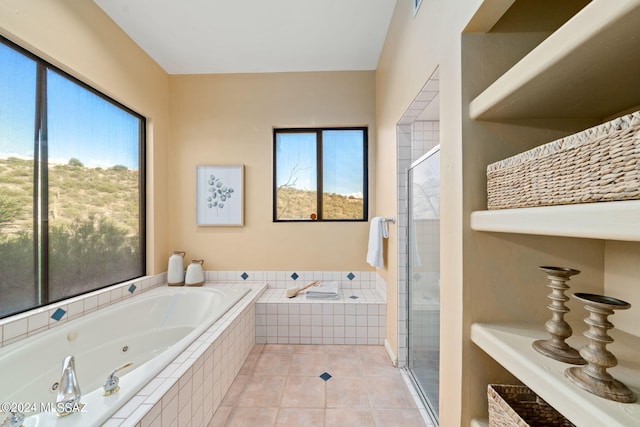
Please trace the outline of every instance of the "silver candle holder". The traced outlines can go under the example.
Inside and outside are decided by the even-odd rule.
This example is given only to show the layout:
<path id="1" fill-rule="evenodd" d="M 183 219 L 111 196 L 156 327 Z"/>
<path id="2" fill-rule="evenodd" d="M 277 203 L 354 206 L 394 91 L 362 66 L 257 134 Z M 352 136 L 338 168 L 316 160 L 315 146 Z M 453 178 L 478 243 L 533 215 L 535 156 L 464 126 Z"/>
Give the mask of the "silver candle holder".
<path id="1" fill-rule="evenodd" d="M 627 309 L 631 307 L 629 303 L 615 298 L 599 295 L 584 293 L 577 293 L 572 296 L 585 303 L 585 307 L 589 312 L 589 316 L 584 319 L 589 328 L 583 335 L 589 339 L 589 343 L 580 349 L 580 355 L 586 360 L 587 365 L 580 367 L 572 367 L 565 370 L 565 376 L 575 384 L 589 392 L 609 400 L 624 403 L 632 403 L 636 401 L 637 397 L 628 387 L 608 373 L 607 369 L 618 365 L 616 357 L 605 347 L 614 341 L 606 332 L 615 326 L 607 320 L 608 316 L 614 314 L 614 310 Z"/>
<path id="2" fill-rule="evenodd" d="M 568 268 L 548 266 L 540 266 L 539 268 L 545 272 L 549 281 L 547 286 L 551 289 L 551 293 L 546 296 L 552 301 L 547 307 L 552 313 L 552 318 L 545 323 L 545 327 L 551 338 L 544 340 L 537 340 L 532 343 L 533 348 L 542 354 L 553 359 L 567 363 L 581 365 L 586 363 L 584 359 L 580 356 L 578 350 L 568 345 L 565 340 L 571 336 L 573 331 L 569 324 L 564 319 L 564 315 L 571 310 L 564 303 L 570 299 L 564 294 L 570 287 L 566 284 L 572 276 L 580 273 L 579 270 Z"/>

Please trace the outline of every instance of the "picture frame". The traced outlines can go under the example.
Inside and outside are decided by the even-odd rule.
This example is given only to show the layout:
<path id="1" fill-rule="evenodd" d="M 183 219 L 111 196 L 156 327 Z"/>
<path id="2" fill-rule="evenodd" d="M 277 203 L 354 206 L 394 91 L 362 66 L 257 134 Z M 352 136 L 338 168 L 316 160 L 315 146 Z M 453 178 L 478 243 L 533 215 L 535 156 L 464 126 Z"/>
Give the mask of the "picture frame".
<path id="1" fill-rule="evenodd" d="M 196 225 L 201 226 L 243 226 L 244 170 L 244 165 L 199 165 L 196 169 Z"/>

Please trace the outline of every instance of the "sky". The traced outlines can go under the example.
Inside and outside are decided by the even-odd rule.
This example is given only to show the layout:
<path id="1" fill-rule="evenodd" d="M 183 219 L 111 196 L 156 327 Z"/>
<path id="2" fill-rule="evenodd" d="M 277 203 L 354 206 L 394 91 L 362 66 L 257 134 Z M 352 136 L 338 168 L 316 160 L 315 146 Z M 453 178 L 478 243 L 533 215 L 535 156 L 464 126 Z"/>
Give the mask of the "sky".
<path id="1" fill-rule="evenodd" d="M 342 130 L 340 131 L 323 131 L 323 162 L 324 170 L 323 174 L 324 182 L 324 193 L 334 193 L 346 195 L 357 194 L 362 198 L 363 188 L 363 131 L 359 130 Z"/>
<path id="2" fill-rule="evenodd" d="M 47 100 L 49 163 L 66 164 L 72 158 L 80 160 L 84 166 L 105 168 L 117 165 L 123 165 L 130 169 L 138 169 L 138 118 L 108 102 L 97 95 L 50 69 L 47 73 Z M 36 72 L 36 62 L 0 42 L 0 159 L 12 156 L 32 159 L 34 154 L 33 142 L 34 138 Z M 325 130 L 323 134 L 323 178 L 324 192 L 363 197 L 363 130 Z M 316 190 L 316 146 L 314 133 L 280 134 L 278 157 L 278 185 L 288 181 L 291 172 L 295 171 L 296 189 Z"/>
<path id="3" fill-rule="evenodd" d="M 130 169 L 138 169 L 138 118 L 119 108 L 68 79 L 52 71 L 47 71 L 48 137 L 49 157 L 50 163 L 67 163 L 72 157 L 80 160 L 85 166 L 106 168 L 116 165 L 123 165 Z M 36 62 L 0 43 L 0 159 L 12 156 L 23 158 L 33 158 L 35 106 Z"/>
<path id="4" fill-rule="evenodd" d="M 325 193 L 334 193 L 344 195 L 357 195 L 362 198 L 363 188 L 363 130 L 345 130 L 333 131 L 325 130 L 323 134 L 323 189 Z M 295 188 L 306 190 L 315 190 L 317 177 L 316 164 L 316 148 L 315 133 L 279 133 L 277 137 L 277 186 L 287 182 L 292 171 L 294 170 Z"/>

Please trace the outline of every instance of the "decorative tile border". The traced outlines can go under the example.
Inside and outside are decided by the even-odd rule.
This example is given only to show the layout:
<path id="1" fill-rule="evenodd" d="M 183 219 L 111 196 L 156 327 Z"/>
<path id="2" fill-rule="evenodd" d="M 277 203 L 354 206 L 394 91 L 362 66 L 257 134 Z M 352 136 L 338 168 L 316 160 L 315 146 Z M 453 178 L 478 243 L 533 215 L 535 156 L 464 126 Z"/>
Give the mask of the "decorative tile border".
<path id="1" fill-rule="evenodd" d="M 11 316 L 0 320 L 0 347 L 8 345 L 72 320 L 132 297 L 142 294 L 146 291 L 166 283 L 166 272 L 156 275 L 139 278 L 99 290 Z"/>
<path id="2" fill-rule="evenodd" d="M 150 289 L 166 284 L 166 273 L 161 273 L 156 275 L 143 277 L 129 281 L 15 315 L 0 320 L 0 347 L 6 346 L 74 319 L 86 315 L 124 300 L 141 294 Z M 334 280 L 339 281 L 343 289 L 380 289 L 376 273 L 369 271 L 250 271 L 205 271 L 205 280 L 209 282 L 226 283 L 244 282 L 257 283 L 269 283 L 269 288 L 284 288 L 299 286 L 303 282 L 315 280 Z"/>
<path id="3" fill-rule="evenodd" d="M 284 289 L 292 287 L 298 287 L 313 280 L 334 281 L 339 282 L 342 289 L 376 289 L 376 272 L 372 271 L 303 271 L 299 270 L 293 271 L 246 271 L 209 271 L 205 272 L 205 280 L 209 282 L 220 282 L 224 283 L 245 282 L 255 282 L 268 283 L 270 288 L 279 288 Z"/>

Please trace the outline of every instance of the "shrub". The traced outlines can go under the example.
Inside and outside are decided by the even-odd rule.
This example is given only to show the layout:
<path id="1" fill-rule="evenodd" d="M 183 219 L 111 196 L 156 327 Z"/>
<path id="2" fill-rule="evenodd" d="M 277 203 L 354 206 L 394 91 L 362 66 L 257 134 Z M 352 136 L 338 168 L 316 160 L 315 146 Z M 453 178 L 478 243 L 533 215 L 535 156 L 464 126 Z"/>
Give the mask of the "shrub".
<path id="1" fill-rule="evenodd" d="M 83 163 L 78 159 L 76 158 L 71 158 L 68 163 L 69 166 L 74 167 L 84 167 Z"/>

